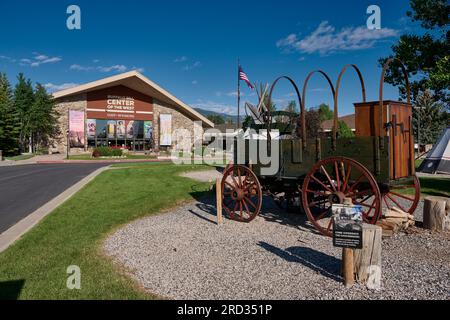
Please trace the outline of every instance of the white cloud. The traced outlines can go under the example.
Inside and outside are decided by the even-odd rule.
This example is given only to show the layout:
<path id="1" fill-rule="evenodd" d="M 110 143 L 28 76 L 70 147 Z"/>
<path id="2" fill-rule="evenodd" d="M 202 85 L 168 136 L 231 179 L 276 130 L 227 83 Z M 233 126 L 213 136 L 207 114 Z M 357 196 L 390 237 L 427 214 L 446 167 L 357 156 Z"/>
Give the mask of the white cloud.
<path id="1" fill-rule="evenodd" d="M 366 49 L 374 46 L 379 41 L 384 39 L 398 36 L 398 31 L 390 28 L 383 28 L 379 30 L 369 30 L 366 26 L 352 27 L 344 27 L 338 31 L 326 21 L 322 21 L 317 28 L 309 35 L 301 39 L 295 34 L 291 34 L 275 43 L 277 46 L 285 51 L 290 52 L 294 51 L 308 54 L 317 53 L 324 55 L 340 51 L 350 51 Z"/>
<path id="2" fill-rule="evenodd" d="M 189 71 L 197 68 L 202 66 L 201 62 L 197 61 L 192 64 L 185 65 L 183 68 L 184 71 Z"/>
<path id="3" fill-rule="evenodd" d="M 141 73 L 145 72 L 145 68 L 140 67 L 136 67 L 134 66 L 130 69 L 133 70 L 134 70 Z"/>
<path id="4" fill-rule="evenodd" d="M 69 68 L 70 70 L 79 71 L 96 71 L 104 73 L 113 72 L 117 72 L 121 73 L 126 71 L 129 70 L 135 70 L 139 72 L 144 72 L 145 70 L 146 69 L 134 66 L 130 68 L 124 65 L 120 64 L 108 66 L 86 66 L 78 64 L 72 64 Z"/>
<path id="5" fill-rule="evenodd" d="M 237 113 L 237 108 L 234 106 L 216 102 L 210 100 L 206 101 L 201 100 L 197 103 L 191 104 L 190 105 L 195 108 L 199 108 L 220 113 L 224 113 L 230 115 L 236 115 Z"/>
<path id="6" fill-rule="evenodd" d="M 12 58 L 8 56 L 2 55 L 0 55 L 0 60 L 3 60 L 14 63 L 16 62 L 16 59 Z"/>
<path id="7" fill-rule="evenodd" d="M 78 64 L 74 64 L 69 67 L 70 70 L 81 71 L 89 71 L 95 69 L 92 67 L 82 66 Z"/>
<path id="8" fill-rule="evenodd" d="M 47 55 L 34 52 L 32 58 L 26 58 L 20 59 L 20 63 L 18 63 L 22 66 L 25 66 L 38 67 L 43 64 L 47 64 L 56 63 L 62 61 L 62 58 L 57 56 L 51 57 Z"/>
<path id="9" fill-rule="evenodd" d="M 111 65 L 113 66 L 102 67 L 104 66 L 98 67 L 98 70 L 101 72 L 109 72 L 113 71 L 118 72 L 125 72 L 128 68 L 124 65 Z"/>
<path id="10" fill-rule="evenodd" d="M 80 84 L 74 83 L 68 83 L 58 84 L 48 83 L 43 86 L 48 90 L 48 91 L 53 92 L 59 91 L 67 89 L 72 88 L 79 85 Z"/>
<path id="11" fill-rule="evenodd" d="M 176 63 L 184 62 L 188 60 L 189 59 L 185 56 L 182 56 L 177 58 L 173 61 Z"/>

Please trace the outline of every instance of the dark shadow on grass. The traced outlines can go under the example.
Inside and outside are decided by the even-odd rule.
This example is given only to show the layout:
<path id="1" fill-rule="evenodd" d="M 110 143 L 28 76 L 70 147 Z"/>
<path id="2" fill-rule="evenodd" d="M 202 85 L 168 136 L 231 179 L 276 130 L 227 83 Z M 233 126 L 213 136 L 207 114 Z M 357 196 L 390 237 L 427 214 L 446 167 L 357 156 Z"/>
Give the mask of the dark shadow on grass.
<path id="1" fill-rule="evenodd" d="M 440 178 L 436 178 L 420 177 L 420 181 L 421 187 L 426 195 L 435 196 L 448 197 L 448 193 L 450 189 L 450 179 Z"/>
<path id="2" fill-rule="evenodd" d="M 336 281 L 342 281 L 340 274 L 340 269 L 341 261 L 334 257 L 313 249 L 306 247 L 302 247 L 296 246 L 285 249 L 281 249 L 262 241 L 258 243 L 258 245 L 268 251 L 280 257 L 289 262 L 300 263 L 305 266 L 322 275 Z"/>
<path id="3" fill-rule="evenodd" d="M 22 280 L 18 280 L 10 281 L 0 282 L 0 299 L 3 300 L 17 300 L 19 297 L 25 282 L 25 280 L 21 279 Z"/>

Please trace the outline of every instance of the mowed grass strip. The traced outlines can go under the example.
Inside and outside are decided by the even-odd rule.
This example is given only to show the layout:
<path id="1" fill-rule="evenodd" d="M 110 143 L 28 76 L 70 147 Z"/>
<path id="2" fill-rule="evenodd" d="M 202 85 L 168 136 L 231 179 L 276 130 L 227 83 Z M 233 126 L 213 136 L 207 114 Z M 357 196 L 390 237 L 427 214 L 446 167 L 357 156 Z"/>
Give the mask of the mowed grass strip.
<path id="1" fill-rule="evenodd" d="M 207 184 L 179 176 L 182 172 L 208 168 L 204 166 L 176 166 L 172 164 L 157 163 L 112 169 L 101 174 L 72 198 L 59 207 L 11 247 L 0 254 L 0 299 L 153 299 L 158 297 L 147 294 L 125 275 L 126 270 L 121 270 L 102 254 L 102 244 L 106 236 L 122 225 L 137 218 L 156 213 L 195 198 L 204 194 L 208 188 Z M 76 265 L 81 268 L 81 290 L 69 290 L 66 286 L 67 276 L 67 266 Z"/>

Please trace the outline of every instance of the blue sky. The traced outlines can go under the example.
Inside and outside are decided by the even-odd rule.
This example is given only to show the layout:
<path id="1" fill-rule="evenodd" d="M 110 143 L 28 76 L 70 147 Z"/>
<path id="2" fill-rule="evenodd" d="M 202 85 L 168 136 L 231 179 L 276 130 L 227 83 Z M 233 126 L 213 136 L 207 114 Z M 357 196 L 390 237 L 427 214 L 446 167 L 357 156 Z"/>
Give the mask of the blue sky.
<path id="1" fill-rule="evenodd" d="M 416 31 L 418 27 L 405 18 L 410 1 L 352 0 L 330 1 L 326 0 L 308 1 L 279 0 L 275 1 L 152 1 L 42 1 L 0 1 L 0 71 L 5 72 L 14 84 L 17 73 L 22 72 L 34 81 L 47 85 L 49 91 L 91 81 L 133 69 L 138 70 L 191 106 L 234 114 L 236 110 L 237 59 L 240 58 L 243 67 L 252 82 L 271 82 L 279 75 L 290 75 L 301 87 L 309 71 L 320 68 L 326 71 L 335 82 L 341 68 L 348 63 L 357 63 L 365 77 L 368 99 L 377 99 L 380 70 L 377 63 L 378 58 L 389 54 L 391 46 L 402 33 Z M 359 84 L 350 70 L 345 77 L 340 95 L 340 115 L 353 113 L 353 102 L 360 101 Z M 332 99 L 324 79 L 316 77 L 310 82 L 306 106 L 315 106 L 323 102 L 332 104 Z M 68 30 L 66 26 L 66 9 L 71 3 L 81 7 L 81 30 Z M 382 30 L 368 30 L 366 8 L 373 4 L 381 6 Z M 278 107 L 284 106 L 292 97 L 293 90 L 286 84 L 282 84 L 273 96 Z M 242 83 L 243 101 L 255 101 L 255 94 Z M 386 98 L 397 98 L 397 90 L 386 85 Z"/>

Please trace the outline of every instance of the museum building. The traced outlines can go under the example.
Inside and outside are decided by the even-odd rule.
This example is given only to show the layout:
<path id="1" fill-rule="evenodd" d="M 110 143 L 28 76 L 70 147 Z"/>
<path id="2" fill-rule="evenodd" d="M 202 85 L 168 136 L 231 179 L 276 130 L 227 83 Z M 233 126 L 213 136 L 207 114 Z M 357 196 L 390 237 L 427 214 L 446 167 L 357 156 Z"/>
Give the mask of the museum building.
<path id="1" fill-rule="evenodd" d="M 202 138 L 204 130 L 213 127 L 213 123 L 198 112 L 147 78 L 137 71 L 131 71 L 57 92 L 53 94 L 59 116 L 60 136 L 51 142 L 53 152 L 66 153 L 69 148 L 70 153 L 85 151 L 98 146 L 107 146 L 127 149 L 132 151 L 165 150 L 171 150 L 176 146 L 184 146 Z M 183 133 L 174 136 L 177 131 Z"/>

